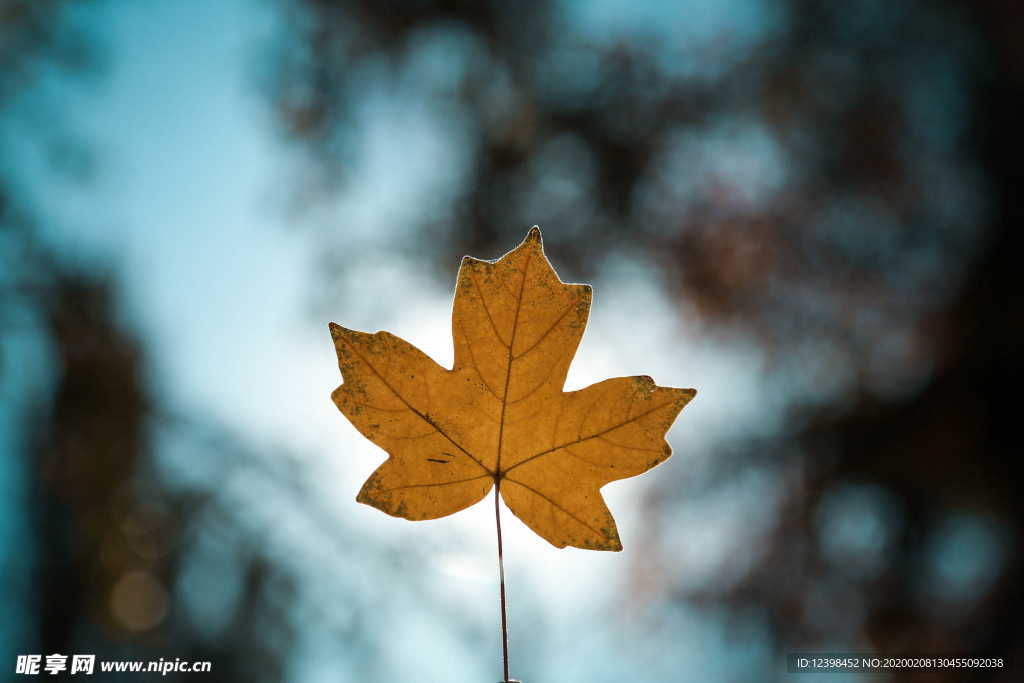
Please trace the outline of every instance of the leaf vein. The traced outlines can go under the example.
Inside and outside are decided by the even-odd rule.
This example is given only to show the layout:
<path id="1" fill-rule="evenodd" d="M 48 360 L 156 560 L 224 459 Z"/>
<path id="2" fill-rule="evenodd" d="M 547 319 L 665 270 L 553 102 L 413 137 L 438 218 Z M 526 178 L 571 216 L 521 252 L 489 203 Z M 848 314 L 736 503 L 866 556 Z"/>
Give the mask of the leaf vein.
<path id="1" fill-rule="evenodd" d="M 523 483 L 523 482 L 506 477 L 505 481 L 516 484 L 531 492 L 537 496 L 543 499 L 553 507 L 567 515 L 581 525 L 604 539 L 605 535 L 584 521 L 543 493 Z"/>
<path id="2" fill-rule="evenodd" d="M 414 484 L 400 486 L 383 489 L 381 491 L 388 492 L 398 490 L 414 488 L 424 488 L 453 485 L 473 481 L 480 479 L 489 478 L 489 473 L 468 478 L 446 482 Z"/>
<path id="3" fill-rule="evenodd" d="M 409 410 L 419 417 L 452 443 L 458 449 L 489 474 L 491 474 L 490 470 L 478 459 L 471 454 L 442 429 L 432 420 L 412 406 L 381 374 L 359 351 L 351 342 L 343 339 L 356 356 L 364 363 L 393 394 L 409 408 Z"/>
<path id="4" fill-rule="evenodd" d="M 510 344 L 505 342 L 495 323 L 484 296 L 482 288 L 479 285 L 474 275 L 469 271 L 469 277 L 477 291 L 478 298 L 485 312 L 486 316 L 495 335 L 501 344 L 507 348 L 510 348 Z M 513 341 L 514 339 L 514 331 L 513 333 Z"/>
<path id="5" fill-rule="evenodd" d="M 460 321 L 459 326 L 463 336 L 466 340 L 466 345 L 469 351 L 473 369 L 477 374 L 483 384 L 488 391 L 497 401 L 501 402 L 501 398 L 497 394 L 490 386 L 480 369 L 477 363 L 473 346 L 465 332 L 465 331 Z"/>
<path id="6" fill-rule="evenodd" d="M 518 330 L 518 323 L 528 270 L 533 254 L 529 253 L 524 263 L 515 314 L 513 321 L 511 342 L 507 345 L 508 353 L 506 365 L 506 373 L 501 409 L 495 471 L 500 472 L 500 467 L 503 443 L 506 410 L 508 405 L 508 396 L 511 376 L 512 358 L 512 350 Z"/>
<path id="7" fill-rule="evenodd" d="M 548 329 L 539 336 L 537 340 L 526 349 L 513 357 L 511 360 L 514 361 L 518 360 L 539 346 L 546 337 L 565 319 L 568 314 L 578 303 L 580 299 L 576 299 L 569 305 Z"/>
<path id="8" fill-rule="evenodd" d="M 647 451 L 657 453 L 662 453 L 664 449 L 642 447 L 623 444 L 615 442 L 600 435 L 596 437 L 596 438 L 603 442 L 608 444 L 611 446 L 628 450 Z"/>
<path id="9" fill-rule="evenodd" d="M 530 397 L 546 384 L 547 384 L 556 367 L 560 364 L 556 362 L 549 366 L 548 371 L 538 384 L 532 388 L 525 394 L 511 401 L 506 402 L 509 406 L 517 404 Z"/>
<path id="10" fill-rule="evenodd" d="M 564 443 L 528 457 L 508 468 L 505 472 L 509 472 L 536 459 L 550 454 L 566 447 L 601 436 L 641 419 L 646 416 L 666 407 L 674 404 L 674 401 L 668 401 L 640 414 L 599 432 Z"/>

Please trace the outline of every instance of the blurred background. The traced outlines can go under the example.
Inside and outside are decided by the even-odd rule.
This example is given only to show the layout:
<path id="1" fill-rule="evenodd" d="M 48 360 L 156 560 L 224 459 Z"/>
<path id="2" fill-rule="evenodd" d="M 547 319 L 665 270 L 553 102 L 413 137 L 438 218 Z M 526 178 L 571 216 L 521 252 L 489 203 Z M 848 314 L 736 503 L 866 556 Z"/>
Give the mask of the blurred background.
<path id="1" fill-rule="evenodd" d="M 701 392 L 668 435 L 676 455 L 651 473 L 604 488 L 626 548 L 619 554 L 554 549 L 506 514 L 512 675 L 525 681 L 784 681 L 787 651 L 1001 656 L 1019 668 L 1023 650 L 1019 390 L 1024 334 L 1018 271 L 1020 210 L 1012 199 L 1020 167 L 1024 6 L 1000 0 L 848 1 L 722 0 L 550 2 L 198 0 L 0 0 L 0 668 L 13 673 L 15 654 L 94 653 L 100 659 L 210 659 L 216 681 L 494 681 L 501 677 L 493 520 L 485 506 L 415 525 L 354 503 L 359 486 L 385 455 L 358 435 L 328 399 L 340 379 L 326 322 L 393 331 L 449 365 L 451 285 L 462 254 L 497 259 L 538 223 L 559 276 L 595 285 L 593 313 L 567 388 L 634 373 Z M 931 681 L 1015 680 L 1014 670 L 933 674 Z M 830 674 L 828 681 L 888 679 Z"/>

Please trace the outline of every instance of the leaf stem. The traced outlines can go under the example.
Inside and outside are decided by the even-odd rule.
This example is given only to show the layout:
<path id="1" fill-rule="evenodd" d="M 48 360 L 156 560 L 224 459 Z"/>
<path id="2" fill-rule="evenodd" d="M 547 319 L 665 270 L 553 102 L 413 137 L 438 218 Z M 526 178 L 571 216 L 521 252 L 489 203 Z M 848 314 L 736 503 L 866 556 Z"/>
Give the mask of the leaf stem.
<path id="1" fill-rule="evenodd" d="M 502 634 L 501 640 L 503 655 L 503 681 L 509 682 L 508 638 L 507 627 L 507 615 L 505 585 L 505 578 L 503 562 L 503 549 L 501 528 L 499 499 L 500 479 L 497 479 L 494 486 L 495 515 L 497 538 L 498 564 L 499 569 L 500 591 L 501 622 Z"/>

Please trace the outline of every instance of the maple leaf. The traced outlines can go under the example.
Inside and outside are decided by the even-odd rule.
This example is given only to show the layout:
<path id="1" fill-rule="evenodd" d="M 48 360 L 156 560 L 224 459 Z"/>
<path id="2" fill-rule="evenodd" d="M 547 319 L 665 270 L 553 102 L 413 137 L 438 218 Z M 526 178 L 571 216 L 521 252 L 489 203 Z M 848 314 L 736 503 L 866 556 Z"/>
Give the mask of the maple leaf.
<path id="1" fill-rule="evenodd" d="M 649 376 L 611 378 L 577 391 L 563 393 L 565 379 L 588 319 L 592 292 L 590 285 L 562 283 L 546 258 L 539 229 L 535 226 L 518 247 L 495 262 L 464 257 L 458 275 L 452 318 L 455 353 L 453 369 L 443 368 L 415 347 L 388 332 L 365 333 L 330 324 L 344 383 L 332 393 L 333 402 L 362 434 L 389 453 L 389 458 L 367 479 L 356 500 L 401 518 L 423 520 L 446 516 L 481 501 L 495 485 L 509 509 L 539 535 L 557 547 L 573 546 L 599 550 L 622 550 L 616 524 L 599 491 L 609 482 L 643 473 L 672 455 L 664 436 L 682 408 L 696 395 L 695 389 L 658 387 Z"/>

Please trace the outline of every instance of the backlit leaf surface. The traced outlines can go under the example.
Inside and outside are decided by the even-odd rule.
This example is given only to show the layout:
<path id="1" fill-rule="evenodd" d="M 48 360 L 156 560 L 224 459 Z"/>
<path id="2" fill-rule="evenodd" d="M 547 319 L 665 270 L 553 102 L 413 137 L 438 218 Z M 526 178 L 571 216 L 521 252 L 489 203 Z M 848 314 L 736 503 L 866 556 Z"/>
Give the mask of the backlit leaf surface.
<path id="1" fill-rule="evenodd" d="M 390 455 L 365 483 L 356 499 L 395 516 L 417 521 L 445 516 L 479 502 L 496 484 L 506 505 L 535 532 L 558 547 L 572 546 L 600 550 L 622 550 L 615 522 L 599 491 L 611 481 L 638 475 L 668 458 L 672 451 L 663 437 L 682 408 L 694 397 L 696 390 L 660 387 L 646 375 L 608 379 L 578 391 L 563 392 L 565 378 L 586 325 L 591 302 L 589 285 L 561 283 L 544 254 L 540 231 L 535 226 L 519 246 L 495 262 L 464 257 L 458 276 L 452 319 L 455 350 L 454 368 L 445 369 L 407 342 L 387 332 L 369 334 L 330 324 L 344 382 L 331 396 L 341 411 L 362 434 Z M 628 343 L 635 330 L 624 331 L 621 343 Z"/>

